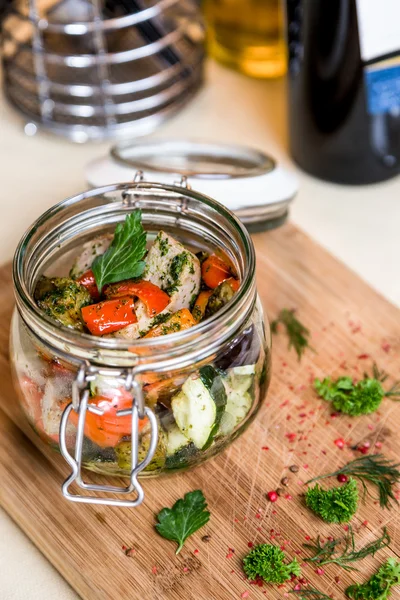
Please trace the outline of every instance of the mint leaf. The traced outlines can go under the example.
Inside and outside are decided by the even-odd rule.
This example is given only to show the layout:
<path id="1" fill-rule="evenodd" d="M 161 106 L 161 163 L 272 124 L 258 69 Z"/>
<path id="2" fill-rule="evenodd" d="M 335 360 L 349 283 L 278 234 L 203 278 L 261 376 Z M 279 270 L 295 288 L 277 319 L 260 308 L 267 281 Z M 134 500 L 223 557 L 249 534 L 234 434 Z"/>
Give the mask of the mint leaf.
<path id="1" fill-rule="evenodd" d="M 179 499 L 171 508 L 165 508 L 160 511 L 157 516 L 159 522 L 155 526 L 159 534 L 167 539 L 177 542 L 178 546 L 176 554 L 180 552 L 187 538 L 209 521 L 210 514 L 207 508 L 206 500 L 201 490 L 196 490 L 186 494 L 183 499 Z"/>
<path id="2" fill-rule="evenodd" d="M 92 268 L 98 289 L 100 292 L 106 284 L 118 282 L 127 279 L 139 277 L 143 273 L 145 266 L 143 259 L 146 248 L 146 234 L 143 228 L 141 220 L 141 210 L 136 210 L 127 216 L 124 223 L 119 223 L 115 230 L 113 241 L 105 253 L 94 260 Z"/>

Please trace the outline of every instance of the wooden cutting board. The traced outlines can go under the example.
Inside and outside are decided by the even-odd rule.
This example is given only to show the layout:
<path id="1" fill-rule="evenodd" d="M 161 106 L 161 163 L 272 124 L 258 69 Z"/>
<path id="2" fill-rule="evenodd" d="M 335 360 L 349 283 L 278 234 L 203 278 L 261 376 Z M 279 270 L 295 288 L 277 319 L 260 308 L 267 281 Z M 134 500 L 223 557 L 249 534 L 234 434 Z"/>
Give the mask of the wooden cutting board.
<path id="1" fill-rule="evenodd" d="M 1 270 L 0 397 L 0 503 L 75 590 L 86 600 L 156 599 L 161 600 L 225 600 L 233 598 L 283 598 L 294 583 L 280 588 L 254 586 L 246 581 L 241 570 L 241 560 L 251 544 L 271 541 L 285 548 L 289 557 L 307 555 L 302 546 L 308 536 L 341 536 L 343 528 L 326 524 L 311 514 L 304 505 L 302 483 L 313 476 L 336 468 L 361 454 L 349 447 L 340 450 L 333 441 L 342 437 L 351 445 L 368 443 L 392 458 L 400 457 L 400 404 L 385 399 L 378 414 L 352 419 L 344 416 L 332 417 L 328 404 L 318 399 L 310 385 L 315 376 L 348 373 L 360 376 L 375 361 L 394 378 L 400 378 L 400 313 L 354 274 L 292 225 L 287 224 L 282 229 L 253 236 L 257 251 L 259 291 L 265 308 L 271 318 L 283 307 L 296 307 L 301 321 L 310 328 L 315 353 L 308 351 L 299 364 L 293 351 L 288 351 L 287 340 L 283 334 L 274 337 L 273 358 L 273 377 L 268 396 L 256 420 L 246 433 L 219 457 L 189 472 L 145 481 L 146 502 L 136 510 L 76 505 L 62 499 L 60 485 L 68 471 L 62 459 L 36 439 L 20 418 L 10 377 L 7 348 L 8 328 L 13 303 L 9 265 Z M 337 599 L 344 598 L 344 590 L 352 581 L 361 581 L 371 574 L 387 556 L 400 554 L 399 509 L 383 510 L 370 497 L 359 509 L 354 521 L 357 546 L 363 545 L 379 535 L 385 524 L 393 540 L 390 549 L 358 563 L 359 573 L 348 573 L 334 566 L 326 566 L 323 574 L 317 574 L 313 566 L 303 565 L 303 575 L 312 585 Z M 206 495 L 211 513 L 211 522 L 187 542 L 180 555 L 175 556 L 175 544 L 159 537 L 154 529 L 154 516 L 163 506 L 170 506 L 185 493 L 200 487 Z M 287 476 L 290 484 L 274 505 L 266 499 L 265 493 L 278 487 L 282 478 Z M 298 474 L 290 473 L 288 466 L 299 465 Z M 123 547 L 134 548 L 127 557 Z M 211 536 L 208 542 L 201 540 L 205 534 Z"/>

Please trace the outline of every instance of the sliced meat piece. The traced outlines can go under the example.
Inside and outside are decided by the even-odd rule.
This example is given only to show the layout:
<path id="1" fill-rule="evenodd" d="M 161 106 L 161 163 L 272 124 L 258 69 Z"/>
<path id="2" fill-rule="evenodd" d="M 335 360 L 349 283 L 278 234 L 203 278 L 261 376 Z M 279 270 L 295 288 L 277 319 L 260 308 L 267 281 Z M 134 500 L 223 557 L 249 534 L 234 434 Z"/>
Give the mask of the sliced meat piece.
<path id="1" fill-rule="evenodd" d="M 79 278 L 84 273 L 90 269 L 95 258 L 100 255 L 104 254 L 110 245 L 114 236 L 111 234 L 104 234 L 84 244 L 82 250 L 75 260 L 70 271 L 70 277 L 75 278 Z"/>
<path id="2" fill-rule="evenodd" d="M 133 323 L 113 333 L 105 335 L 101 337 L 108 338 L 115 338 L 127 340 L 134 340 L 140 338 L 140 330 L 139 323 Z"/>
<path id="3" fill-rule="evenodd" d="M 145 332 L 152 327 L 155 323 L 160 322 L 160 315 L 169 315 L 183 308 L 190 308 L 197 296 L 200 288 L 201 274 L 200 262 L 197 257 L 166 232 L 160 231 L 146 258 L 146 267 L 143 278 L 158 286 L 170 296 L 170 303 L 161 313 L 154 318 L 148 316 L 145 305 L 140 301 L 136 302 L 135 309 L 140 331 Z"/>

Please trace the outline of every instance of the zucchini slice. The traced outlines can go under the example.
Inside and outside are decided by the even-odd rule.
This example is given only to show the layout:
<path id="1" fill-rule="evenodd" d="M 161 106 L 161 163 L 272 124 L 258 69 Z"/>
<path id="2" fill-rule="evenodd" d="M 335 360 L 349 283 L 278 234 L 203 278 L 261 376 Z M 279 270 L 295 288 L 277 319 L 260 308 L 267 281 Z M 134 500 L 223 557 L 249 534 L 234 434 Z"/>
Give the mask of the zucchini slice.
<path id="1" fill-rule="evenodd" d="M 167 456 L 172 456 L 186 446 L 190 444 L 190 440 L 181 432 L 177 425 L 173 425 L 171 429 L 168 430 L 167 435 Z"/>
<path id="2" fill-rule="evenodd" d="M 227 396 L 227 401 L 225 410 L 220 423 L 219 433 L 223 435 L 229 435 L 245 418 L 249 412 L 254 402 L 254 382 L 255 364 L 243 367 L 236 367 L 230 370 L 226 377 L 223 377 L 223 384 L 225 388 Z"/>
<path id="3" fill-rule="evenodd" d="M 184 383 L 181 390 L 172 400 L 171 405 L 175 420 L 181 433 L 199 449 L 205 449 L 209 447 L 218 431 L 220 422 L 224 411 L 227 399 L 225 389 L 220 375 L 211 365 L 200 368 L 199 375 L 191 375 Z"/>

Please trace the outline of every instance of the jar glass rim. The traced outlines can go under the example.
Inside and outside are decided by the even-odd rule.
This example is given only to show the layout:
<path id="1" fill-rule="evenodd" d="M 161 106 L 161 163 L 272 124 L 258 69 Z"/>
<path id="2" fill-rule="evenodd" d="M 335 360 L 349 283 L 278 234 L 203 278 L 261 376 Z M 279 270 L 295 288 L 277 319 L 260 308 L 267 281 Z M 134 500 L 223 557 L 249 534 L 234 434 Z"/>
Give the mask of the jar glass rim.
<path id="1" fill-rule="evenodd" d="M 128 351 L 132 357 L 136 355 L 136 348 L 141 355 L 155 357 L 156 354 L 166 352 L 166 346 L 175 346 L 183 349 L 192 344 L 198 345 L 203 340 L 212 338 L 224 329 L 223 339 L 227 339 L 249 315 L 254 305 L 256 293 L 255 284 L 255 251 L 250 235 L 238 218 L 220 203 L 205 195 L 180 185 L 168 185 L 151 182 L 136 181 L 123 184 L 115 184 L 92 189 L 73 196 L 58 203 L 42 214 L 23 235 L 16 249 L 13 264 L 13 276 L 17 307 L 26 323 L 38 337 L 44 336 L 52 341 L 58 348 L 63 347 L 71 355 L 84 356 L 86 351 L 102 351 L 109 357 L 117 351 Z M 157 193 L 169 193 L 181 199 L 187 198 L 218 213 L 225 225 L 238 236 L 245 253 L 245 267 L 241 277 L 241 286 L 231 301 L 216 314 L 208 319 L 189 329 L 164 336 L 152 338 L 141 338 L 131 341 L 114 338 L 101 338 L 77 331 L 57 324 L 40 310 L 35 301 L 26 280 L 26 261 L 28 252 L 33 253 L 38 243 L 30 250 L 29 245 L 34 241 L 34 237 L 54 218 L 62 216 L 63 211 L 76 207 L 79 218 L 79 205 L 88 199 L 100 196 L 105 198 L 107 194 L 120 192 L 122 199 L 126 193 L 144 193 L 145 191 Z M 119 203 L 108 201 L 115 206 Z M 73 226 L 73 218 L 69 224 Z"/>

